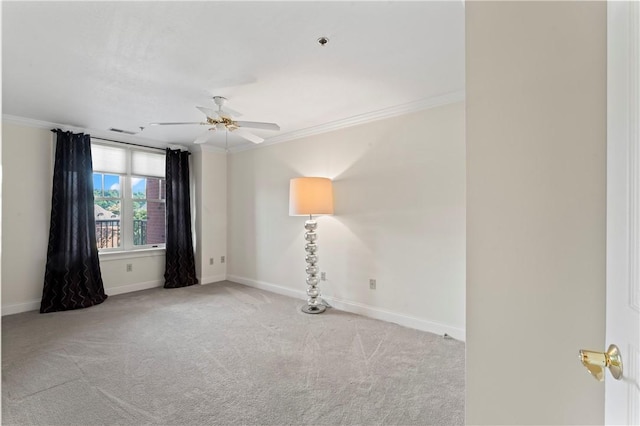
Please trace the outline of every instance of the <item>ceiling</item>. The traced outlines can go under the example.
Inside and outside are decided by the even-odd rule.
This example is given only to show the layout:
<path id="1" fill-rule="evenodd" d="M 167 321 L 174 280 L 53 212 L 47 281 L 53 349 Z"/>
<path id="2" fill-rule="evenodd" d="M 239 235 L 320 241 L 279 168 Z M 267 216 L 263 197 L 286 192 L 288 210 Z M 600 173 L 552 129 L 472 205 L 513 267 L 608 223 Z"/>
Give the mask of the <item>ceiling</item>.
<path id="1" fill-rule="evenodd" d="M 464 90 L 464 6 L 460 0 L 444 2 L 147 2 L 2 2 L 2 110 L 4 118 L 79 128 L 94 135 L 156 146 L 171 144 L 189 145 L 207 129 L 203 126 L 148 126 L 151 122 L 201 121 L 205 118 L 195 105 L 216 108 L 212 96 L 226 96 L 229 107 L 243 114 L 240 120 L 274 122 L 281 126 L 281 131 L 251 130 L 269 142 L 277 142 L 305 132 L 309 134 L 352 122 L 354 117 L 382 117 L 387 112 Z M 253 144 L 233 134 L 217 133 L 208 144 L 212 146 L 248 147 Z M 110 127 L 134 132 L 145 129 L 132 137 L 108 131 Z M 330 39 L 323 47 L 317 41 L 322 35 Z"/>

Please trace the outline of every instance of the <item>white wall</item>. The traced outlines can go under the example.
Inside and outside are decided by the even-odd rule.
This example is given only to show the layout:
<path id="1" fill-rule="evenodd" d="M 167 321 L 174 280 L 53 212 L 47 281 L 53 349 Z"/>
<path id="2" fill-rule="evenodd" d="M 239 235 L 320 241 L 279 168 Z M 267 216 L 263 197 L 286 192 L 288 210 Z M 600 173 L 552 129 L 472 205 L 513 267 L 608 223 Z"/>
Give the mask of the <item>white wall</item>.
<path id="1" fill-rule="evenodd" d="M 579 348 L 604 349 L 605 263 L 606 68 L 606 2 L 466 2 L 467 205 L 467 375 L 466 422 L 470 424 L 603 424 L 604 386 L 589 376 L 577 358 Z"/>
<path id="2" fill-rule="evenodd" d="M 165 260 L 164 250 L 154 250 L 147 252 L 140 252 L 133 254 L 120 255 L 104 254 L 99 254 L 101 271 L 105 292 L 109 295 L 113 295 L 163 286 L 164 282 Z M 127 264 L 132 264 L 132 271 L 127 272 Z"/>
<path id="3" fill-rule="evenodd" d="M 51 202 L 51 182 L 53 174 L 54 154 L 53 134 L 49 130 L 3 122 L 2 131 L 3 180 L 2 227 L 2 315 L 38 309 L 41 298 L 46 260 Z M 192 175 L 196 208 L 193 214 L 196 227 L 196 258 L 199 281 L 203 284 L 224 280 L 226 275 L 226 264 L 221 263 L 221 256 L 226 256 L 226 213 L 226 154 L 220 151 L 212 152 L 195 152 L 191 159 Z M 165 250 L 138 251 L 134 254 L 110 253 L 100 254 L 100 264 L 105 290 L 109 296 L 164 285 Z M 126 272 L 126 264 L 132 264 L 132 272 Z M 210 257 L 214 257 L 214 265 L 209 264 Z"/>
<path id="4" fill-rule="evenodd" d="M 2 123 L 2 156 L 3 160 L 2 203 L 2 314 L 39 308 L 39 303 L 42 293 L 46 259 L 51 205 L 51 181 L 53 173 L 53 134 L 48 130 L 23 127 Z"/>
<path id="5" fill-rule="evenodd" d="M 2 315 L 38 309 L 42 294 L 48 239 L 51 203 L 51 185 L 53 173 L 54 155 L 53 135 L 49 130 L 16 125 L 3 121 L 2 131 L 3 182 L 2 223 Z M 106 293 L 112 295 L 159 286 L 164 284 L 164 251 L 156 251 L 137 254 L 124 258 L 119 254 L 100 255 L 101 272 Z M 126 272 L 127 263 L 133 264 L 133 272 Z"/>
<path id="6" fill-rule="evenodd" d="M 2 288 L 2 243 L 1 245 L 2 237 L 2 180 L 3 175 L 2 166 L 2 137 L 0 137 L 0 289 Z M 1 290 L 0 292 L 0 304 L 2 299 Z"/>
<path id="7" fill-rule="evenodd" d="M 226 262 L 222 264 L 221 257 L 226 256 L 227 236 L 227 180 L 226 153 L 222 151 L 209 151 L 205 149 L 193 153 L 191 159 L 192 172 L 195 182 L 195 205 L 196 264 L 198 280 L 202 285 L 221 281 L 226 279 Z M 209 263 L 213 257 L 213 266 Z"/>
<path id="8" fill-rule="evenodd" d="M 464 103 L 456 103 L 419 112 L 293 141 L 232 154 L 228 158 L 228 278 L 235 281 L 305 298 L 304 225 L 305 217 L 288 217 L 288 191 L 290 178 L 302 176 L 322 176 L 334 179 L 335 216 L 319 216 L 319 265 L 329 278 L 320 285 L 323 296 L 336 307 L 439 333 L 447 333 L 464 340 L 465 258 L 465 180 Z M 377 290 L 369 290 L 369 278 L 377 279 Z"/>

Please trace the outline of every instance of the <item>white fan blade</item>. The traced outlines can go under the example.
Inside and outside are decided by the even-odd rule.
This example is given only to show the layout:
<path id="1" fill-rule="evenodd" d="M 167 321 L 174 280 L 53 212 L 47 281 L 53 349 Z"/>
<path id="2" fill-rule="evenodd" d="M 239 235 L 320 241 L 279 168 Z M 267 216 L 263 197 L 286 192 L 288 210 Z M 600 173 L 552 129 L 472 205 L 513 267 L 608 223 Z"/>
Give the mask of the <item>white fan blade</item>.
<path id="1" fill-rule="evenodd" d="M 210 108 L 198 106 L 195 107 L 208 117 L 214 119 L 218 118 L 218 115 L 216 111 Z"/>
<path id="2" fill-rule="evenodd" d="M 219 110 L 217 111 L 216 112 L 217 116 L 221 117 L 222 118 L 232 119 L 232 115 L 228 112 L 224 110 Z"/>
<path id="3" fill-rule="evenodd" d="M 148 125 L 153 126 L 174 125 L 207 125 L 207 123 L 201 122 L 163 122 L 159 123 L 151 123 Z"/>
<path id="4" fill-rule="evenodd" d="M 277 124 L 273 123 L 258 122 L 242 121 L 236 121 L 236 124 L 240 127 L 252 128 L 256 129 L 275 130 L 280 130 L 280 128 Z"/>
<path id="5" fill-rule="evenodd" d="M 237 128 L 234 130 L 232 130 L 232 133 L 236 134 L 256 144 L 263 143 L 264 139 L 249 132 L 241 128 Z"/>
<path id="6" fill-rule="evenodd" d="M 203 144 L 207 142 L 211 138 L 212 138 L 215 132 L 215 127 L 209 129 L 194 140 L 194 144 Z"/>
<path id="7" fill-rule="evenodd" d="M 228 116 L 230 116 L 241 117 L 243 114 L 237 111 L 230 108 L 229 108 L 225 105 L 226 106 L 222 107 L 222 112 Z"/>

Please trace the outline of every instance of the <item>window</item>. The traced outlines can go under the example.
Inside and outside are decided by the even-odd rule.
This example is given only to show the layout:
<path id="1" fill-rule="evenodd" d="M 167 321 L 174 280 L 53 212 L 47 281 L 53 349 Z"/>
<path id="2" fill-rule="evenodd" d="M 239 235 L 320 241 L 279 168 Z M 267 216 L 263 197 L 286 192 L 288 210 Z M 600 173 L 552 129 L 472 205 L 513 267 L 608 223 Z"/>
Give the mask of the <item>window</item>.
<path id="1" fill-rule="evenodd" d="M 94 202 L 97 247 L 101 251 L 123 251 L 154 247 L 163 247 L 165 243 L 166 228 L 165 213 L 165 155 L 147 150 L 111 145 L 92 143 Z"/>
<path id="2" fill-rule="evenodd" d="M 121 233 L 120 220 L 122 208 L 121 186 L 121 176 L 117 175 L 93 172 L 94 202 L 94 209 L 96 229 L 96 237 L 98 248 L 117 248 L 121 246 Z"/>
<path id="3" fill-rule="evenodd" d="M 131 182 L 132 186 L 133 222 L 133 246 L 156 245 L 165 243 L 165 234 L 166 230 L 165 217 L 165 180 L 157 178 L 136 177 L 132 177 Z"/>

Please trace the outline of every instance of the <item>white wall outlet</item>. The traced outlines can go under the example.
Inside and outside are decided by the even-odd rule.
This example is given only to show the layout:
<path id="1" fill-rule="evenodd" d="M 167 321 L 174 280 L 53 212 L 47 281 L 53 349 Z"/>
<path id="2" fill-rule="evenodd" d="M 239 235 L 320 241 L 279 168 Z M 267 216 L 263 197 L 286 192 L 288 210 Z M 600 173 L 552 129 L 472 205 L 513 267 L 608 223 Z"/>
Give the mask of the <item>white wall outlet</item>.
<path id="1" fill-rule="evenodd" d="M 322 281 L 326 281 L 326 272 L 321 272 L 320 274 L 320 278 Z"/>
<path id="2" fill-rule="evenodd" d="M 132 272 L 132 264 L 126 264 L 126 272 Z"/>
<path id="3" fill-rule="evenodd" d="M 212 256 L 209 260 L 209 264 L 212 265 L 214 264 L 214 259 Z"/>
<path id="4" fill-rule="evenodd" d="M 375 290 L 376 288 L 376 279 L 370 279 L 369 282 L 370 289 Z"/>
<path id="5" fill-rule="evenodd" d="M 221 256 L 221 260 L 220 261 L 221 263 L 225 263 L 225 256 Z"/>

